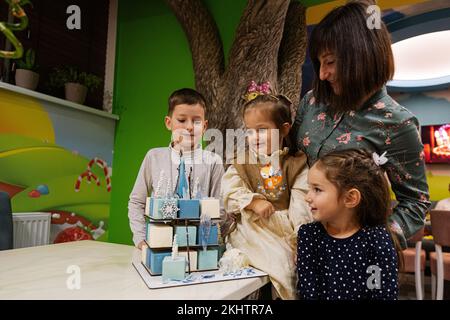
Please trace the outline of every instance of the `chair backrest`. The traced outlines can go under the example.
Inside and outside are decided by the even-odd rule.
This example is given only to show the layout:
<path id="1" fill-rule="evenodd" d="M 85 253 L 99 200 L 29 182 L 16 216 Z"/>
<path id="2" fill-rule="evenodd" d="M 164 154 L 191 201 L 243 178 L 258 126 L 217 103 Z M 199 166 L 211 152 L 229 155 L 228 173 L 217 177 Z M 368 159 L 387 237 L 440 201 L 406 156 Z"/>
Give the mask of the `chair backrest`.
<path id="1" fill-rule="evenodd" d="M 10 198 L 8 194 L 4 192 L 0 192 L 0 250 L 5 250 L 13 248 L 13 227 L 12 212 L 11 207 Z"/>
<path id="2" fill-rule="evenodd" d="M 450 246 L 450 211 L 442 210 L 431 210 L 431 223 L 432 233 L 435 244 L 443 246 Z"/>
<path id="3" fill-rule="evenodd" d="M 408 242 L 411 243 L 415 243 L 419 241 L 422 241 L 424 234 L 424 227 L 422 227 L 422 228 L 408 239 Z"/>

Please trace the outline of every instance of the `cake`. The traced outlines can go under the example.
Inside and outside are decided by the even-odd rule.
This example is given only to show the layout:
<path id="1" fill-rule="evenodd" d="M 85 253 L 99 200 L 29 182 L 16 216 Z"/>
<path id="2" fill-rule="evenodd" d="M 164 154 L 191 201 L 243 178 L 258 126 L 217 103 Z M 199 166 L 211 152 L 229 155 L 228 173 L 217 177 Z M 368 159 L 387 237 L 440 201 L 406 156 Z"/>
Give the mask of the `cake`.
<path id="1" fill-rule="evenodd" d="M 147 198 L 145 211 L 146 221 L 146 243 L 142 248 L 142 263 L 153 277 L 162 275 L 162 281 L 181 281 L 192 272 L 213 270 L 218 269 L 218 262 L 220 258 L 219 245 L 220 229 L 219 225 L 220 217 L 220 199 L 201 197 L 200 192 L 186 192 L 185 186 L 186 182 L 178 179 L 176 190 L 180 192 L 171 193 L 170 183 L 163 195 L 161 189 L 163 174 L 162 172 L 156 190 L 152 196 Z M 184 166 L 180 165 L 180 175 L 183 175 Z M 190 194 L 195 194 L 196 198 L 190 198 Z M 197 181 L 195 189 L 199 190 Z"/>
<path id="2" fill-rule="evenodd" d="M 190 269 L 186 264 L 186 271 L 201 271 L 217 269 L 219 257 L 219 243 L 220 229 L 219 225 L 220 217 L 220 200 L 211 198 L 198 200 L 194 199 L 190 201 L 174 201 L 174 199 L 159 199 L 149 197 L 147 201 L 146 220 L 147 229 L 146 232 L 146 244 L 143 248 L 142 262 L 153 275 L 163 275 L 163 263 L 171 257 L 174 235 L 177 242 L 176 244 L 180 250 L 177 255 L 185 257 L 186 263 L 190 260 Z M 173 202 L 177 204 L 176 217 L 166 218 L 162 218 L 164 214 L 157 210 L 152 211 L 150 208 L 165 207 L 165 200 Z M 188 250 L 190 254 L 188 258 Z"/>

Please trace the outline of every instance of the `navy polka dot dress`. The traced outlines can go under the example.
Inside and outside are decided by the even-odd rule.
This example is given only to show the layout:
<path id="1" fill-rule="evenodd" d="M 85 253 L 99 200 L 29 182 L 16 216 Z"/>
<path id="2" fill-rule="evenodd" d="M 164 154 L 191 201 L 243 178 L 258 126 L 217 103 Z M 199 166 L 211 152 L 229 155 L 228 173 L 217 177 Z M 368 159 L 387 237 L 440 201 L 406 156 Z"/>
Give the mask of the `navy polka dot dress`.
<path id="1" fill-rule="evenodd" d="M 382 226 L 361 229 L 353 235 L 344 239 L 340 239 L 330 236 L 320 221 L 300 226 L 298 234 L 298 256 L 297 261 L 298 283 L 298 291 L 300 299 L 313 300 L 353 300 L 366 299 L 395 300 L 398 296 L 398 272 L 397 257 L 394 245 L 386 228 Z"/>

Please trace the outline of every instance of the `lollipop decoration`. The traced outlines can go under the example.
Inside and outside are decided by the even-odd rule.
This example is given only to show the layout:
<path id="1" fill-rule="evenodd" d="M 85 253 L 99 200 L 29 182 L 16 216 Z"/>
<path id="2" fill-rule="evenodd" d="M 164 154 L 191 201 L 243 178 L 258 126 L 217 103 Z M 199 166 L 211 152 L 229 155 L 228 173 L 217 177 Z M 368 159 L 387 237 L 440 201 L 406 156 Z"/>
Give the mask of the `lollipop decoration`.
<path id="1" fill-rule="evenodd" d="M 173 238 L 172 247 L 172 259 L 176 259 L 178 256 L 178 246 L 177 235 L 175 234 Z"/>
<path id="2" fill-rule="evenodd" d="M 154 197 L 157 198 L 162 198 L 162 190 L 161 192 L 163 182 L 164 180 L 164 170 L 161 170 L 157 184 L 157 185 L 154 192 Z"/>
<path id="3" fill-rule="evenodd" d="M 30 0 L 4 0 L 8 3 L 12 16 L 19 19 L 19 22 L 15 23 L 4 22 L 0 22 L 0 30 L 10 42 L 13 46 L 15 50 L 13 51 L 0 50 L 0 58 L 11 59 L 18 59 L 22 57 L 23 53 L 23 47 L 20 41 L 15 36 L 12 31 L 18 31 L 23 30 L 27 27 L 28 23 L 28 18 L 25 12 L 21 7 L 27 4 L 31 4 Z"/>
<path id="4" fill-rule="evenodd" d="M 200 186 L 200 180 L 198 176 L 195 180 L 194 186 L 193 189 L 193 194 L 195 198 L 196 199 L 201 200 L 203 197 L 202 188 Z"/>
<path id="5" fill-rule="evenodd" d="M 180 151 L 180 164 L 178 170 L 178 176 L 176 193 L 180 199 L 188 199 L 189 191 L 188 183 L 186 177 L 185 160 L 184 162 L 182 151 Z"/>
<path id="6" fill-rule="evenodd" d="M 204 251 L 206 250 L 211 229 L 211 219 L 209 215 L 201 215 L 200 221 L 200 225 L 201 243 Z"/>
<path id="7" fill-rule="evenodd" d="M 172 183 L 171 178 L 169 178 L 167 179 L 166 194 L 166 198 L 174 198 L 174 196 L 172 188 Z"/>

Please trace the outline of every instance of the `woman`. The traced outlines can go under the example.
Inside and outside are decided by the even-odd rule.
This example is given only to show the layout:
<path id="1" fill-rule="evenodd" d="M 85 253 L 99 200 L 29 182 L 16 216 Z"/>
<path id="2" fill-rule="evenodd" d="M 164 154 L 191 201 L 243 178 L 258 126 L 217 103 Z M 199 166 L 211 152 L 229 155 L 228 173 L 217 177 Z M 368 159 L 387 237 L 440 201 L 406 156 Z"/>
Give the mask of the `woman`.
<path id="1" fill-rule="evenodd" d="M 356 2 L 351 2 L 333 10 L 316 26 L 311 35 L 309 49 L 316 76 L 313 83 L 313 90 L 306 94 L 300 103 L 292 132 L 301 150 L 305 151 L 310 166 L 320 157 L 334 150 L 353 148 L 366 149 L 379 155 L 385 154 L 388 161 L 385 166 L 390 183 L 398 203 L 390 217 L 390 225 L 393 231 L 398 233 L 401 246 L 406 248 L 406 240 L 423 226 L 425 213 L 430 205 L 423 158 L 423 149 L 418 130 L 419 125 L 415 116 L 392 99 L 387 93 L 385 86 L 387 81 L 393 78 L 394 64 L 389 34 L 384 24 L 378 29 L 368 27 L 367 20 L 372 18 L 366 13 L 367 5 Z"/>

